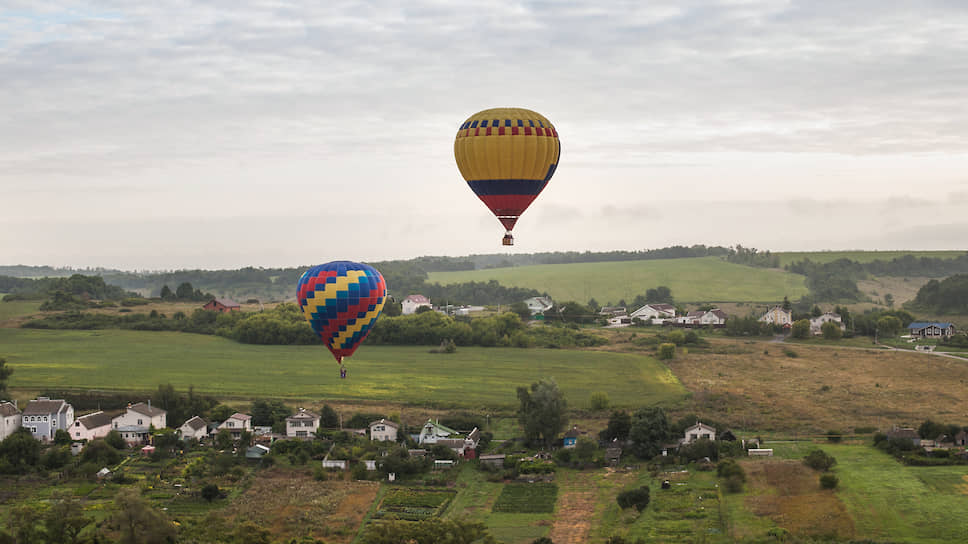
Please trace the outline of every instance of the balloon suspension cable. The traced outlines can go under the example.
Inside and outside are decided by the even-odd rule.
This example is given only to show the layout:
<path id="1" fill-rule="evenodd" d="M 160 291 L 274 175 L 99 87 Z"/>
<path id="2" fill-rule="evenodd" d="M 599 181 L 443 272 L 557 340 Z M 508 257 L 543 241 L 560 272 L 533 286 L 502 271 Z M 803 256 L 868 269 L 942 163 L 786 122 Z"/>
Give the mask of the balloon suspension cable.
<path id="1" fill-rule="evenodd" d="M 511 233 L 511 231 L 507 231 L 502 240 L 502 245 L 506 246 L 510 246 L 514 245 L 514 241 L 513 236 Z"/>

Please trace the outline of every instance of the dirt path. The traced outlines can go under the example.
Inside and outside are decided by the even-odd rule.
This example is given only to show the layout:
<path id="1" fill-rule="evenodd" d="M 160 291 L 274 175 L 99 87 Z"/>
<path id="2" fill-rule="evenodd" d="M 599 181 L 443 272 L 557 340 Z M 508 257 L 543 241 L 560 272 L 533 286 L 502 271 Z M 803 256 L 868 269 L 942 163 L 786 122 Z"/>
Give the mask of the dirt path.
<path id="1" fill-rule="evenodd" d="M 555 544 L 581 544 L 587 541 L 595 506 L 595 493 L 591 490 L 580 490 L 576 488 L 564 491 L 559 499 L 559 509 L 549 536 Z"/>

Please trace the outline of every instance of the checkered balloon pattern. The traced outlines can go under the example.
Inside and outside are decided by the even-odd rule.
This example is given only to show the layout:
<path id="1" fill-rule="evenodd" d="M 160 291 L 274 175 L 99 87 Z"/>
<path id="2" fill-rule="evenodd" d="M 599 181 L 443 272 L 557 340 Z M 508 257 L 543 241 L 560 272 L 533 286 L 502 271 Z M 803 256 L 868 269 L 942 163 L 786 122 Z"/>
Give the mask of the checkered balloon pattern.
<path id="1" fill-rule="evenodd" d="M 312 267 L 303 274 L 297 283 L 297 299 L 304 316 L 313 330 L 326 345 L 338 362 L 342 363 L 343 357 L 351 356 L 364 339 L 378 318 L 386 299 L 386 283 L 381 273 L 369 265 L 348 261 L 336 261 Z"/>

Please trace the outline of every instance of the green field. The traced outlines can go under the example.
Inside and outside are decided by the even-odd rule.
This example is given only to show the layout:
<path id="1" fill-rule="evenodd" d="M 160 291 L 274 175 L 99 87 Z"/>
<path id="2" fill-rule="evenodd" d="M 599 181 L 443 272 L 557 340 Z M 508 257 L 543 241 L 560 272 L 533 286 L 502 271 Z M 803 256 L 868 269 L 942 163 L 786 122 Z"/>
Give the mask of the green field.
<path id="1" fill-rule="evenodd" d="M 86 390 L 143 391 L 155 390 L 159 384 L 169 383 L 182 390 L 193 384 L 196 391 L 220 396 L 358 400 L 444 407 L 506 407 L 516 405 L 516 388 L 547 376 L 555 379 L 573 408 L 586 407 L 592 392 L 606 391 L 612 403 L 624 406 L 675 402 L 687 392 L 667 367 L 649 356 L 597 351 L 501 348 L 459 348 L 455 354 L 430 354 L 427 347 L 363 346 L 347 362 L 348 378 L 340 381 L 335 362 L 323 346 L 261 346 L 241 344 L 219 337 L 181 333 L 110 330 L 86 331 L 52 331 L 21 329 L 0 329 L 0 354 L 14 370 L 9 387 L 26 390 L 73 388 Z"/>
<path id="2" fill-rule="evenodd" d="M 0 323 L 20 317 L 31 315 L 39 311 L 40 301 L 22 301 L 6 302 L 0 301 Z"/>
<path id="3" fill-rule="evenodd" d="M 788 252 L 775 252 L 780 258 L 781 267 L 806 258 L 814 262 L 823 263 L 831 262 L 842 258 L 846 258 L 857 262 L 864 263 L 880 260 L 889 261 L 893 259 L 907 255 L 912 255 L 916 257 L 952 258 L 963 255 L 966 251 L 907 251 L 903 250 L 891 251 L 868 251 L 853 250 L 849 251 Z"/>
<path id="4" fill-rule="evenodd" d="M 542 265 L 455 272 L 434 272 L 429 275 L 429 282 L 447 284 L 472 281 L 483 282 L 497 280 L 501 285 L 536 289 L 562 301 L 572 300 L 584 303 L 593 297 L 603 304 L 623 299 L 630 303 L 638 295 L 644 295 L 648 289 L 663 286 L 669 287 L 676 302 L 732 302 L 737 301 L 770 303 L 781 301 L 785 295 L 794 301 L 807 293 L 804 276 L 771 269 L 756 268 L 730 263 L 715 257 L 698 258 Z"/>

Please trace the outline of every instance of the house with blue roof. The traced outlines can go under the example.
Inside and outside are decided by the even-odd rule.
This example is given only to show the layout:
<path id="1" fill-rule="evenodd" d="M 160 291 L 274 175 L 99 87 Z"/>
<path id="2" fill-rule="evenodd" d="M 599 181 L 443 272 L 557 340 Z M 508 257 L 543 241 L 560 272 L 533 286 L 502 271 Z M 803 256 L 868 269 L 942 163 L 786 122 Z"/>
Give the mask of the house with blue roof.
<path id="1" fill-rule="evenodd" d="M 910 334 L 913 338 L 948 338 L 955 334 L 955 329 L 953 324 L 949 322 L 912 322 L 908 327 Z"/>

